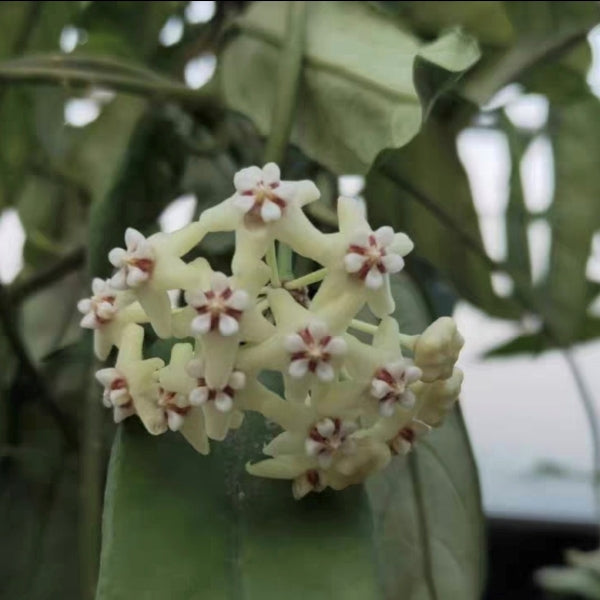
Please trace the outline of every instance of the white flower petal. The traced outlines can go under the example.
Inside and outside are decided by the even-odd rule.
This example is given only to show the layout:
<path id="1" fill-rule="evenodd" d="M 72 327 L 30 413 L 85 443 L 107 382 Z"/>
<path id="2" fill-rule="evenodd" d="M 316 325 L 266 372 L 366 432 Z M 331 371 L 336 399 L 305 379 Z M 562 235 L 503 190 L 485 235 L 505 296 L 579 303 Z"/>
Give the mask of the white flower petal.
<path id="1" fill-rule="evenodd" d="M 317 377 L 322 381 L 328 382 L 333 380 L 335 375 L 334 369 L 329 362 L 320 361 L 317 365 L 316 372 Z"/>
<path id="2" fill-rule="evenodd" d="M 374 266 L 368 271 L 365 281 L 365 285 L 370 289 L 376 290 L 380 288 L 383 284 L 383 277 L 379 270 Z"/>
<path id="3" fill-rule="evenodd" d="M 358 427 L 357 423 L 353 421 L 349 420 L 345 420 L 341 422 L 340 431 L 340 435 L 345 437 L 357 431 Z M 347 444 L 350 440 L 346 440 Z"/>
<path id="4" fill-rule="evenodd" d="M 215 401 L 215 406 L 220 412 L 227 413 L 232 409 L 233 405 L 233 399 L 227 394 L 222 391 L 219 391 L 216 396 Z"/>
<path id="5" fill-rule="evenodd" d="M 96 277 L 92 279 L 92 284 L 91 286 L 93 294 L 96 296 L 102 295 L 106 290 L 107 282 L 100 278 Z"/>
<path id="6" fill-rule="evenodd" d="M 205 313 L 195 317 L 191 322 L 190 326 L 193 333 L 198 334 L 205 334 L 211 330 L 211 326 L 212 318 L 210 313 Z"/>
<path id="7" fill-rule="evenodd" d="M 382 380 L 375 377 L 371 382 L 371 395 L 376 398 L 380 399 L 386 396 L 392 389 L 389 384 Z"/>
<path id="8" fill-rule="evenodd" d="M 389 399 L 379 403 L 379 414 L 383 417 L 391 417 L 395 412 L 396 406 L 393 398 Z"/>
<path id="9" fill-rule="evenodd" d="M 90 329 L 95 329 L 99 327 L 99 324 L 94 313 L 90 312 L 83 316 L 80 322 L 80 327 Z"/>
<path id="10" fill-rule="evenodd" d="M 329 418 L 325 418 L 317 422 L 315 426 L 319 434 L 324 437 L 328 438 L 334 433 L 335 429 L 335 422 Z"/>
<path id="11" fill-rule="evenodd" d="M 239 390 L 244 388 L 246 384 L 246 378 L 245 374 L 241 371 L 233 371 L 228 380 L 228 384 L 231 388 L 235 390 Z"/>
<path id="12" fill-rule="evenodd" d="M 376 230 L 373 234 L 378 243 L 382 247 L 388 246 L 394 242 L 394 232 L 392 227 L 388 226 L 382 226 Z"/>
<path id="13" fill-rule="evenodd" d="M 207 300 L 205 293 L 201 290 L 190 290 L 185 292 L 184 296 L 187 304 L 196 308 L 206 306 Z"/>
<path id="14" fill-rule="evenodd" d="M 284 347 L 286 351 L 292 354 L 294 353 L 306 351 L 307 347 L 304 341 L 300 335 L 296 333 L 288 335 L 284 338 Z"/>
<path id="15" fill-rule="evenodd" d="M 211 288 L 214 292 L 219 293 L 223 292 L 230 287 L 229 280 L 227 276 L 221 272 L 214 272 L 211 276 Z"/>
<path id="16" fill-rule="evenodd" d="M 192 406 L 199 406 L 207 402 L 209 394 L 209 389 L 205 386 L 201 387 L 197 387 L 192 390 L 189 395 L 189 401 Z"/>
<path id="17" fill-rule="evenodd" d="M 180 430 L 184 423 L 184 416 L 174 411 L 168 410 L 167 415 L 168 426 L 171 431 L 176 431 Z"/>
<path id="18" fill-rule="evenodd" d="M 323 348 L 325 351 L 335 356 L 337 356 L 345 354 L 347 350 L 347 345 L 345 340 L 341 337 L 332 337 L 330 340 Z"/>
<path id="19" fill-rule="evenodd" d="M 255 204 L 255 200 L 254 196 L 250 195 L 245 195 L 237 194 L 232 201 L 235 207 L 239 209 L 244 213 L 249 212 Z"/>
<path id="20" fill-rule="evenodd" d="M 406 364 L 404 360 L 399 360 L 389 363 L 385 364 L 384 368 L 395 380 L 399 380 L 405 377 L 406 368 Z"/>
<path id="21" fill-rule="evenodd" d="M 117 267 L 121 267 L 126 262 L 127 254 L 126 250 L 119 248 L 114 248 L 109 252 L 108 257 L 109 261 L 113 266 Z"/>
<path id="22" fill-rule="evenodd" d="M 403 258 L 396 254 L 387 254 L 380 259 L 383 265 L 388 273 L 396 273 L 402 270 L 405 264 Z"/>
<path id="23" fill-rule="evenodd" d="M 414 394 L 411 390 L 407 390 L 398 397 L 398 403 L 405 408 L 411 408 L 415 405 L 416 399 Z"/>
<path id="24" fill-rule="evenodd" d="M 290 182 L 282 181 L 273 191 L 275 195 L 286 203 L 292 202 L 298 194 L 299 186 L 297 182 Z M 303 204 L 307 202 L 305 201 L 300 203 Z"/>
<path id="25" fill-rule="evenodd" d="M 238 171 L 234 176 L 234 185 L 237 191 L 240 192 L 248 191 L 254 189 L 262 179 L 263 175 L 262 170 L 256 166 L 251 166 Z"/>
<path id="26" fill-rule="evenodd" d="M 221 314 L 219 317 L 219 329 L 220 333 L 224 336 L 231 336 L 236 334 L 239 330 L 239 325 L 238 321 L 234 318 L 226 314 Z"/>
<path id="27" fill-rule="evenodd" d="M 369 245 L 369 237 L 371 233 L 367 231 L 355 231 L 349 238 L 349 244 L 365 248 Z"/>
<path id="28" fill-rule="evenodd" d="M 323 469 L 327 469 L 331 466 L 333 458 L 331 454 L 327 453 L 322 453 L 317 456 L 317 461 L 319 465 L 319 467 Z"/>
<path id="29" fill-rule="evenodd" d="M 410 384 L 420 379 L 422 375 L 422 370 L 418 367 L 411 365 L 406 369 L 406 382 Z"/>
<path id="30" fill-rule="evenodd" d="M 323 448 L 323 444 L 314 440 L 311 438 L 306 438 L 305 443 L 305 451 L 308 456 L 316 456 L 320 453 Z"/>
<path id="31" fill-rule="evenodd" d="M 115 306 L 108 302 L 100 302 L 96 307 L 96 314 L 102 319 L 106 320 L 110 320 L 114 315 L 117 312 Z"/>
<path id="32" fill-rule="evenodd" d="M 106 388 L 110 387 L 114 380 L 122 378 L 122 376 L 117 369 L 111 367 L 109 368 L 105 368 L 97 371 L 95 375 L 96 379 L 100 383 Z"/>
<path id="33" fill-rule="evenodd" d="M 324 322 L 320 321 L 312 321 L 308 326 L 308 330 L 315 340 L 319 341 L 320 340 L 328 335 L 328 327 Z"/>
<path id="34" fill-rule="evenodd" d="M 348 273 L 355 273 L 359 271 L 362 267 L 366 260 L 365 256 L 355 253 L 351 252 L 344 255 L 344 264 L 345 268 Z"/>
<path id="35" fill-rule="evenodd" d="M 274 183 L 278 183 L 280 180 L 280 169 L 278 165 L 273 162 L 265 164 L 262 170 L 262 176 L 263 182 L 267 185 Z"/>
<path id="36" fill-rule="evenodd" d="M 147 281 L 149 278 L 149 273 L 146 272 L 134 266 L 130 266 L 127 274 L 126 281 L 128 286 L 132 287 L 136 287 Z"/>
<path id="37" fill-rule="evenodd" d="M 112 405 L 115 406 L 126 404 L 130 401 L 130 397 L 127 388 L 118 388 L 120 389 L 111 390 L 109 393 L 109 398 Z"/>
<path id="38" fill-rule="evenodd" d="M 261 217 L 264 222 L 270 222 L 275 221 L 280 219 L 282 214 L 281 209 L 278 205 L 268 199 L 263 202 L 261 209 Z"/>
<path id="39" fill-rule="evenodd" d="M 87 313 L 91 310 L 92 306 L 92 300 L 89 298 L 85 298 L 78 301 L 77 306 L 77 310 L 83 314 Z"/>
<path id="40" fill-rule="evenodd" d="M 249 296 L 247 292 L 243 290 L 237 290 L 232 293 L 231 297 L 227 300 L 226 305 L 231 308 L 242 311 L 245 310 L 248 305 L 249 301 Z"/>
<path id="41" fill-rule="evenodd" d="M 295 378 L 300 378 L 305 376 L 308 371 L 309 360 L 305 359 L 298 359 L 291 361 L 288 369 L 288 373 Z"/>
<path id="42" fill-rule="evenodd" d="M 127 273 L 125 268 L 122 268 L 117 271 L 113 275 L 110 280 L 110 285 L 114 288 L 118 290 L 124 290 L 128 288 L 127 281 Z"/>
<path id="43" fill-rule="evenodd" d="M 126 229 L 125 236 L 125 241 L 128 251 L 134 251 L 139 247 L 144 245 L 146 241 L 145 236 L 137 230 L 130 227 Z"/>

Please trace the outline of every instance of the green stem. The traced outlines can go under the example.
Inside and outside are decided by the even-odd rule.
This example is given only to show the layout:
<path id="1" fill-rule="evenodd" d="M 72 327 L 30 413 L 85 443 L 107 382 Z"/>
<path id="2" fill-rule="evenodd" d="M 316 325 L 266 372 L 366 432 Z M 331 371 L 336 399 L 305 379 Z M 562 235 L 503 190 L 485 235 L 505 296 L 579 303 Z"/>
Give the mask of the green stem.
<path id="1" fill-rule="evenodd" d="M 275 242 L 272 242 L 267 251 L 265 258 L 267 264 L 271 270 L 271 286 L 276 288 L 281 287 L 281 282 L 278 270 L 277 260 L 275 246 Z"/>
<path id="2" fill-rule="evenodd" d="M 270 133 L 267 141 L 264 158 L 265 162 L 271 162 L 282 163 L 292 129 L 300 84 L 306 35 L 307 1 L 293 1 L 288 3 L 288 8 L 286 38 L 287 42 L 281 53 L 278 75 L 277 93 L 274 99 L 273 114 L 271 122 Z M 281 278 L 293 278 L 292 251 L 290 247 L 284 244 L 279 244 L 279 257 L 275 268 L 281 268 Z"/>
<path id="3" fill-rule="evenodd" d="M 379 326 L 356 319 L 353 319 L 350 324 L 349 327 L 357 331 L 373 335 L 377 332 Z M 399 338 L 401 345 L 411 350 L 414 350 L 415 343 L 419 336 L 413 335 L 414 336 L 399 333 Z"/>
<path id="4" fill-rule="evenodd" d="M 288 281 L 284 283 L 284 288 L 290 290 L 298 289 L 323 280 L 327 273 L 327 268 L 322 268 L 299 278 Z"/>
<path id="5" fill-rule="evenodd" d="M 68 66 L 54 66 L 44 62 L 22 61 L 10 61 L 0 63 L 0 82 L 17 83 L 46 83 L 64 86 L 103 86 L 123 92 L 164 100 L 174 100 L 193 108 L 201 108 L 213 111 L 219 107 L 215 98 L 204 93 L 190 89 L 183 84 L 165 79 L 153 79 L 146 77 L 134 76 L 121 72 L 111 72 L 104 70 L 84 70 L 78 67 Z"/>

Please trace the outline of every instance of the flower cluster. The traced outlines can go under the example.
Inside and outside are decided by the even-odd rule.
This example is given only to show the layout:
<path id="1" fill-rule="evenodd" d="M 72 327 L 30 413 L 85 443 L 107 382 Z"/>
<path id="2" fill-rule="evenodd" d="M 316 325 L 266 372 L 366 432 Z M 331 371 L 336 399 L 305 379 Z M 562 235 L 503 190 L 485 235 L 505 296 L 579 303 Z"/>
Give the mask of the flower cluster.
<path id="1" fill-rule="evenodd" d="M 93 329 L 96 355 L 105 360 L 113 347 L 119 348 L 115 366 L 98 371 L 96 378 L 104 386 L 103 403 L 112 410 L 116 422 L 137 414 L 151 435 L 178 430 L 200 454 L 209 453 L 209 440 L 223 440 L 231 429 L 241 427 L 246 410 L 256 411 L 282 429 L 263 449 L 268 458 L 246 467 L 251 475 L 291 480 L 295 498 L 330 487 L 338 490 L 359 482 L 387 465 L 394 454 L 407 454 L 422 435 L 440 425 L 459 395 L 463 375 L 455 365 L 463 340 L 451 318 L 440 318 L 418 336 L 403 335 L 391 314 L 395 307 L 390 291 L 390 276 L 404 268 L 404 256 L 413 249 L 411 239 L 387 226 L 372 230 L 358 201 L 343 197 L 338 200 L 339 233 L 324 234 L 307 219 L 302 207 L 320 197 L 312 181 L 281 181 L 278 165 L 270 163 L 261 168 L 251 166 L 235 174 L 233 196 L 202 213 L 199 220 L 172 234 L 158 233 L 146 238 L 135 229 L 126 229 L 125 248 L 113 248 L 108 258 L 116 270 L 109 280 L 94 279 L 91 298 L 80 301 L 81 326 Z M 236 247 L 229 274 L 214 271 L 203 257 L 188 263 L 181 259 L 210 232 L 235 231 Z M 273 257 L 275 242 L 323 266 L 315 273 L 281 284 Z M 175 342 L 167 366 L 160 358 L 143 358 L 144 328 L 139 324 L 148 322 L 159 338 L 194 339 L 195 343 Z M 258 379 L 264 370 L 281 372 L 285 386 L 283 397 L 266 388 Z M 366 304 L 380 324 L 374 326 L 354 319 Z M 173 308 L 168 293 L 171 289 L 182 291 L 185 305 Z M 368 344 L 351 333 L 363 330 L 372 337 Z M 307 294 L 304 285 L 321 282 L 313 296 Z"/>

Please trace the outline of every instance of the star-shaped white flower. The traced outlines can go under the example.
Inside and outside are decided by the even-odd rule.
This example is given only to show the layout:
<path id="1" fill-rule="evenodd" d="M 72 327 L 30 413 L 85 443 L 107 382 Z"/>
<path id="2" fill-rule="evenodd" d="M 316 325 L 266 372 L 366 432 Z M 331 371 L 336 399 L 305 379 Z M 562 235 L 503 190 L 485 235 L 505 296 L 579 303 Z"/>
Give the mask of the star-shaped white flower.
<path id="1" fill-rule="evenodd" d="M 404 266 L 404 261 L 398 250 L 394 247 L 395 237 L 393 229 L 388 226 L 383 226 L 373 232 L 358 231 L 350 237 L 350 243 L 344 257 L 344 263 L 346 271 L 364 282 L 367 287 L 374 290 L 381 288 L 384 282 L 384 276 L 387 272 L 392 274 L 401 271 Z"/>
<path id="2" fill-rule="evenodd" d="M 394 362 L 388 363 L 376 371 L 371 381 L 370 392 L 373 397 L 379 401 L 379 411 L 382 416 L 391 416 L 399 405 L 410 410 L 415 405 L 415 396 L 408 386 L 419 380 L 422 374 L 421 370 L 403 360 L 398 360 Z"/>
<path id="3" fill-rule="evenodd" d="M 82 327 L 92 329 L 94 333 L 94 350 L 98 358 L 102 360 L 106 359 L 113 346 L 119 346 L 121 336 L 124 329 L 129 323 L 142 323 L 148 320 L 144 311 L 129 292 L 115 290 L 111 285 L 109 280 L 105 281 L 99 278 L 94 278 L 92 284 L 92 297 L 79 300 L 77 307 L 84 315 L 80 323 Z"/>
<path id="4" fill-rule="evenodd" d="M 297 185 L 293 182 L 282 182 L 280 178 L 280 168 L 274 163 L 268 163 L 261 169 L 255 166 L 242 169 L 234 176 L 234 184 L 236 191 L 233 201 L 234 205 L 249 218 L 264 222 L 270 222 L 280 219 L 288 203 L 295 198 Z"/>
<path id="5" fill-rule="evenodd" d="M 154 248 L 140 232 L 132 228 L 128 228 L 125 233 L 125 237 L 126 249 L 116 248 L 112 249 L 109 254 L 109 260 L 113 266 L 118 269 L 111 279 L 110 282 L 113 287 L 121 290 L 130 288 L 134 288 L 149 280 L 153 272 L 155 264 L 156 256 Z"/>
<path id="6" fill-rule="evenodd" d="M 326 417 L 316 422 L 309 431 L 305 441 L 305 450 L 307 455 L 316 457 L 318 463 L 321 468 L 327 468 L 331 465 L 333 458 L 337 453 L 350 454 L 354 453 L 356 449 L 356 443 L 350 436 L 358 429 L 358 425 L 355 421 L 349 420 L 343 420 L 337 417 L 334 418 Z"/>
<path id="7" fill-rule="evenodd" d="M 80 323 L 82 327 L 90 329 L 96 329 L 109 322 L 113 319 L 118 311 L 117 299 L 118 291 L 111 286 L 109 281 L 105 281 L 99 278 L 94 278 L 92 282 L 92 296 L 79 301 L 77 305 L 78 310 L 84 315 Z"/>
<path id="8" fill-rule="evenodd" d="M 188 374 L 196 380 L 196 384 L 189 396 L 190 403 L 195 406 L 201 406 L 212 401 L 216 409 L 223 413 L 228 413 L 234 408 L 234 400 L 236 392 L 244 388 L 246 384 L 246 377 L 244 373 L 238 370 L 232 371 L 226 384 L 221 388 L 210 388 L 207 383 L 205 377 L 205 370 L 203 361 L 196 359 L 189 362 L 186 369 Z"/>
<path id="9" fill-rule="evenodd" d="M 196 280 L 196 271 L 193 265 L 186 264 L 180 257 L 184 255 L 200 241 L 205 232 L 199 223 L 193 223 L 177 231 L 170 233 L 157 233 L 147 238 L 134 228 L 128 228 L 125 233 L 126 248 L 113 248 L 109 254 L 109 261 L 118 269 L 110 280 L 111 287 L 121 290 L 129 289 L 142 306 L 158 336 L 165 338 L 171 336 L 171 304 L 166 291 L 176 289 L 188 289 Z"/>
<path id="10" fill-rule="evenodd" d="M 406 455 L 412 450 L 417 441 L 431 430 L 431 427 L 425 423 L 416 419 L 413 419 L 399 430 L 394 437 L 388 441 L 390 448 L 394 454 Z"/>
<path id="11" fill-rule="evenodd" d="M 156 380 L 157 371 L 165 365 L 160 358 L 142 359 L 142 352 L 144 332 L 140 325 L 129 324 L 124 330 L 115 368 L 100 369 L 96 374 L 96 378 L 104 386 L 103 399 L 104 405 L 108 407 L 112 406 L 115 421 L 119 422 L 130 415 L 138 414 L 147 430 L 154 435 L 162 433 L 166 430 L 167 426 L 163 411 L 158 405 L 157 399 L 158 387 Z"/>
<path id="12" fill-rule="evenodd" d="M 194 334 L 205 334 L 211 331 L 219 331 L 222 336 L 230 336 L 238 333 L 240 321 L 244 311 L 249 306 L 249 295 L 245 290 L 233 289 L 233 285 L 227 276 L 219 272 L 214 272 L 211 276 L 211 288 L 205 291 L 199 290 L 190 290 L 185 293 L 186 302 L 196 311 L 197 315 L 191 322 L 191 329 Z"/>
<path id="13" fill-rule="evenodd" d="M 313 321 L 297 332 L 286 336 L 284 342 L 285 349 L 290 355 L 289 373 L 292 377 L 299 378 L 303 377 L 308 373 L 314 373 L 323 382 L 333 381 L 335 374 L 331 361 L 343 355 L 346 351 L 346 342 L 342 337 L 330 335 L 326 324 L 320 321 Z"/>

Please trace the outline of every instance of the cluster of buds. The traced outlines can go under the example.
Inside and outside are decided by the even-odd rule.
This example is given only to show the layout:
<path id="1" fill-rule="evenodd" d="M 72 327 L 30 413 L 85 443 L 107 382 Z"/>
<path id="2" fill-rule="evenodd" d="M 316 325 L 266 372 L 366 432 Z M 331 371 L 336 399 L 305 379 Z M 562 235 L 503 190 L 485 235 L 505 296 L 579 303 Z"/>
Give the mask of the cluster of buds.
<path id="1" fill-rule="evenodd" d="M 108 259 L 117 270 L 109 280 L 94 279 L 92 297 L 79 302 L 83 326 L 94 330 L 95 354 L 104 361 L 115 346 L 119 349 L 115 366 L 98 371 L 96 378 L 104 386 L 103 403 L 113 410 L 115 422 L 137 414 L 150 434 L 179 431 L 199 453 L 208 454 L 210 440 L 220 441 L 243 423 L 245 411 L 256 411 L 282 429 L 263 449 L 268 458 L 246 466 L 249 474 L 291 480 L 295 498 L 329 487 L 339 490 L 361 481 L 386 466 L 395 454 L 407 454 L 422 435 L 440 425 L 459 395 L 463 374 L 455 366 L 463 341 L 452 318 L 440 318 L 418 336 L 403 335 L 391 315 L 395 307 L 390 291 L 390 276 L 400 271 L 413 245 L 408 237 L 387 227 L 371 230 L 359 201 L 342 197 L 338 200 L 339 233 L 324 234 L 307 219 L 302 207 L 320 197 L 312 181 L 282 181 L 276 164 L 241 169 L 234 178 L 235 192 L 230 198 L 202 213 L 199 220 L 171 234 L 157 233 L 147 238 L 133 228 L 125 232 L 125 248 L 112 249 Z M 188 263 L 181 259 L 209 233 L 235 231 L 236 247 L 229 274 L 214 271 L 203 257 Z M 283 251 L 291 250 L 323 266 L 318 271 L 281 284 L 274 257 L 276 241 Z M 185 340 L 173 343 L 169 364 L 158 358 L 143 358 L 144 323 L 149 323 L 158 337 Z M 284 382 L 283 398 L 258 380 L 262 371 L 280 371 Z M 354 319 L 366 304 L 379 322 L 376 326 Z M 186 304 L 173 307 L 168 291 L 181 291 Z M 351 333 L 362 330 L 372 337 L 368 344 Z M 297 292 L 320 281 L 313 295 Z"/>

